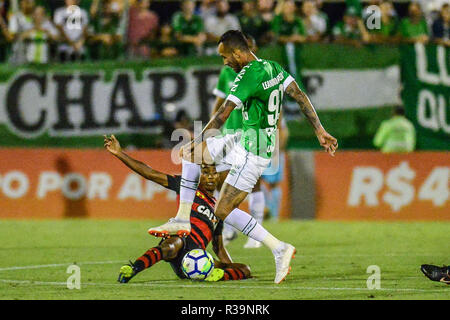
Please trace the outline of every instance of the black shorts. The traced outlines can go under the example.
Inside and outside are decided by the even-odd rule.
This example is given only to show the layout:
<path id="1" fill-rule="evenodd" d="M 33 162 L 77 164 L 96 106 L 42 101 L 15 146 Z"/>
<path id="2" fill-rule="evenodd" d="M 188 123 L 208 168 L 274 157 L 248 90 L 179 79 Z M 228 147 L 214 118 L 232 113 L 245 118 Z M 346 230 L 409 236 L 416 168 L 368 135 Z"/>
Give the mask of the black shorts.
<path id="1" fill-rule="evenodd" d="M 192 250 L 197 249 L 203 249 L 189 236 L 187 237 L 180 237 L 180 238 L 183 242 L 183 247 L 178 253 L 177 257 L 167 262 L 169 262 L 173 270 L 177 276 L 181 279 L 185 279 L 187 278 L 185 274 L 183 273 L 182 268 L 182 260 L 186 254 Z M 161 244 L 165 239 L 164 239 L 159 243 Z"/>

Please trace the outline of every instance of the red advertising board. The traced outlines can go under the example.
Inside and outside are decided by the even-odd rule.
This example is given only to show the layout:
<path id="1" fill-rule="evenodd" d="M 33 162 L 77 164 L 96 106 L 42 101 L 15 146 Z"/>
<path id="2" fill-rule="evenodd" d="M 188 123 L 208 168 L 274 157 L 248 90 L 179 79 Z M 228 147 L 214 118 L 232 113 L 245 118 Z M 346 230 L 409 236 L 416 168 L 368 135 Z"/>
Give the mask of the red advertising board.
<path id="1" fill-rule="evenodd" d="M 85 217 L 100 218 L 144 218 L 148 219 L 170 217 L 176 213 L 176 194 L 138 176 L 108 152 L 104 150 L 42 149 L 2 149 L 0 153 L 0 180 L 1 184 L 0 197 L 1 212 L 0 217 L 5 218 L 81 218 Z M 169 173 L 180 173 L 181 167 L 174 164 L 171 160 L 169 151 L 135 151 L 128 153 L 158 170 Z"/>
<path id="2" fill-rule="evenodd" d="M 315 153 L 316 203 L 316 218 L 324 220 L 450 220 L 449 188 L 450 168 L 450 153 L 442 152 L 419 152 L 408 154 L 384 154 L 377 152 L 340 152 L 333 158 L 324 153 Z"/>
<path id="3" fill-rule="evenodd" d="M 105 150 L 99 149 L 78 150 L 74 149 L 13 149 L 0 149 L 0 218 L 24 219 L 31 218 L 98 218 L 151 219 L 166 219 L 174 216 L 177 210 L 176 193 L 158 185 L 135 174 L 119 160 Z M 182 168 L 171 160 L 171 150 L 144 150 L 128 152 L 128 154 L 157 170 L 171 174 L 179 174 Z M 290 209 L 288 200 L 283 202 L 282 217 L 288 217 Z M 288 198 L 287 182 L 283 182 L 284 200 Z M 244 202 L 242 209 L 248 211 L 248 205 Z"/>

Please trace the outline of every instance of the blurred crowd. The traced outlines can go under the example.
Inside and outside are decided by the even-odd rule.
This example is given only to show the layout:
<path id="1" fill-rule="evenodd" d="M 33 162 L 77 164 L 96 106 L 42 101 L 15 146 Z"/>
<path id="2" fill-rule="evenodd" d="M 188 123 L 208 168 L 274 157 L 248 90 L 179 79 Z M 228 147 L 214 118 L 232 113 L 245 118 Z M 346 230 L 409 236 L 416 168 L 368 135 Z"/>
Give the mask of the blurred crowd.
<path id="1" fill-rule="evenodd" d="M 360 0 L 346 0 L 346 9 L 341 18 L 331 25 L 329 17 L 323 10 L 323 0 L 306 0 L 299 2 L 292 0 L 242 0 L 237 9 L 231 12 L 228 0 L 179 1 L 179 10 L 171 13 L 170 19 L 163 20 L 151 8 L 151 0 L 0 0 L 0 60 L 12 63 L 33 63 L 40 64 L 55 61 L 63 62 L 68 61 L 131 58 L 143 59 L 184 55 L 216 55 L 216 44 L 221 34 L 230 29 L 239 29 L 255 38 L 259 46 L 290 43 L 299 44 L 307 42 L 335 42 L 358 46 L 371 43 L 434 42 L 444 45 L 449 45 L 450 10 L 448 0 L 433 0 L 410 2 L 406 15 L 400 17 L 391 1 L 371 0 L 362 5 Z"/>

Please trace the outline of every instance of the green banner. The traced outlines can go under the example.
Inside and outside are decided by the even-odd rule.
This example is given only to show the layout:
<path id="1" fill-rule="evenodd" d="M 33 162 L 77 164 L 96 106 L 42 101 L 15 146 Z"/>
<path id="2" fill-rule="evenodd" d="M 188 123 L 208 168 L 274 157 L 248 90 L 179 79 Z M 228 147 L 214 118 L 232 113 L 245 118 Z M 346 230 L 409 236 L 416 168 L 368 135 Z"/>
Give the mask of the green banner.
<path id="1" fill-rule="evenodd" d="M 332 44 L 310 44 L 296 47 L 295 56 L 296 66 L 302 76 L 303 84 L 317 110 L 323 124 L 330 132 L 339 139 L 340 149 L 373 149 L 373 137 L 382 121 L 391 116 L 393 106 L 401 103 L 400 96 L 400 54 L 398 48 L 392 46 L 374 45 L 358 47 Z M 320 148 L 308 122 L 302 118 L 298 121 L 287 122 L 290 130 L 289 148 L 319 149 Z M 289 48 L 282 48 L 284 53 L 282 61 L 287 68 L 293 65 L 290 61 L 292 54 Z"/>
<path id="2" fill-rule="evenodd" d="M 219 56 L 206 57 L 190 57 L 141 61 L 107 61 L 100 63 L 53 64 L 42 66 L 14 66 L 7 64 L 0 65 L 0 147 L 102 147 L 101 138 L 103 134 L 112 133 L 119 135 L 124 145 L 146 148 L 170 146 L 170 127 L 161 118 L 172 118 L 177 110 L 184 109 L 194 119 L 208 120 L 215 97 L 212 93 L 222 62 Z M 420 81 L 416 67 L 416 48 L 409 46 L 400 49 L 390 46 L 371 46 L 355 47 L 330 44 L 308 44 L 297 47 L 276 46 L 260 49 L 257 55 L 262 58 L 279 61 L 288 69 L 292 68 L 313 102 L 325 127 L 338 138 L 342 149 L 373 149 L 372 139 L 381 122 L 389 117 L 393 106 L 400 103 L 400 65 L 404 82 L 403 98 L 408 114 L 419 128 L 418 149 L 447 149 L 448 129 L 448 107 L 440 107 L 448 102 L 447 86 L 442 81 L 436 84 Z M 288 122 L 290 133 L 289 147 L 315 149 L 320 148 L 308 122 L 302 117 Z M 426 65 L 425 79 L 433 74 L 439 74 L 439 51 L 432 46 L 425 49 Z M 423 122 L 416 121 L 418 110 L 423 111 Z M 437 81 L 432 75 L 430 81 Z"/>
<path id="3" fill-rule="evenodd" d="M 114 133 L 119 136 L 123 145 L 141 148 L 170 147 L 177 142 L 171 140 L 171 127 L 165 119 L 172 120 L 178 110 L 183 109 L 194 119 L 209 120 L 210 110 L 216 97 L 212 94 L 222 63 L 221 58 L 217 56 L 210 57 L 191 57 L 160 59 L 141 61 L 110 61 L 61 64 L 14 66 L 6 63 L 0 66 L 0 147 L 42 147 L 87 148 L 102 147 L 102 135 Z M 277 48 L 260 51 L 265 56 L 269 56 L 280 61 L 281 51 Z"/>
<path id="4" fill-rule="evenodd" d="M 401 48 L 402 81 L 403 87 L 402 97 L 406 107 L 407 117 L 413 121 L 417 131 L 417 145 L 418 149 L 433 149 L 450 150 L 450 49 L 442 46 L 416 44 L 415 46 L 405 46 Z"/>

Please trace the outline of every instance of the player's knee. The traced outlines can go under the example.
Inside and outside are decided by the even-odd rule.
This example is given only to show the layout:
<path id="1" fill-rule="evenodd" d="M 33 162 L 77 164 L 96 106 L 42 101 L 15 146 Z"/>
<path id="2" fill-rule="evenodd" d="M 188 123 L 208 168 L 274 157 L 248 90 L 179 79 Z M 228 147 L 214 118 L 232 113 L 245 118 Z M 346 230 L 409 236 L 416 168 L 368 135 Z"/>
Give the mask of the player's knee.
<path id="1" fill-rule="evenodd" d="M 172 237 L 167 239 L 162 242 L 160 246 L 162 251 L 162 256 L 163 260 L 168 261 L 173 259 L 176 258 L 176 257 L 183 246 L 183 242 L 180 238 L 176 237 Z"/>

